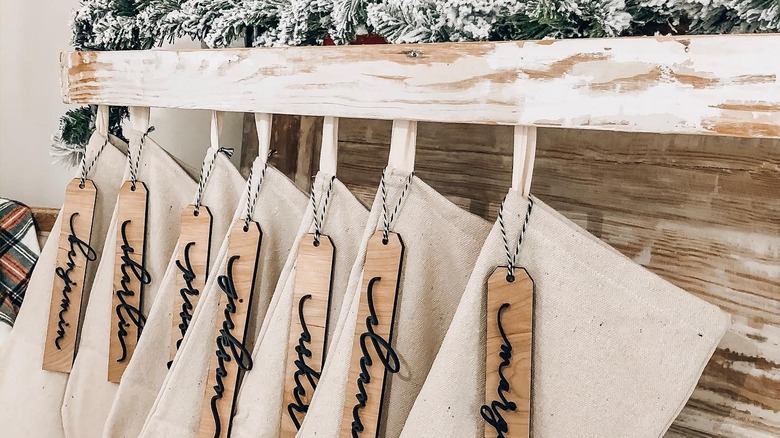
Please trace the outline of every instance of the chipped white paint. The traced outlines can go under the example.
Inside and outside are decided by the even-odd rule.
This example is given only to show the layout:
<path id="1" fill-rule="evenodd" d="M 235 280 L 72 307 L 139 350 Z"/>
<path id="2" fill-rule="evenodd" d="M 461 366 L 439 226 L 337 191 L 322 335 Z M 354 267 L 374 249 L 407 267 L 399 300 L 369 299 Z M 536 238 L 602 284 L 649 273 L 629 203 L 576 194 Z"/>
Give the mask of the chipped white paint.
<path id="1" fill-rule="evenodd" d="M 383 119 L 546 126 L 668 133 L 701 133 L 751 137 L 780 137 L 780 34 L 759 35 L 625 38 L 522 42 L 234 49 L 185 51 L 67 52 L 61 57 L 63 94 L 66 102 L 201 109 Z"/>

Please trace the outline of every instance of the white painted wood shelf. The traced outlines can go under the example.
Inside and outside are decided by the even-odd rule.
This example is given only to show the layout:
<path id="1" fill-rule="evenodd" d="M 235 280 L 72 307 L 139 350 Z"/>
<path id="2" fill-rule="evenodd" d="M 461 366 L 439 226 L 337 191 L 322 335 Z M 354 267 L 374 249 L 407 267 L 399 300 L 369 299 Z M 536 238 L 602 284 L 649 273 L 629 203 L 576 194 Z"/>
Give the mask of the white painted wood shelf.
<path id="1" fill-rule="evenodd" d="M 141 106 L 359 118 L 517 125 L 663 133 L 706 134 L 746 137 L 780 137 L 780 34 L 749 35 L 617 38 L 432 44 L 265 48 L 176 51 L 67 52 L 61 55 L 62 89 L 65 103 Z"/>

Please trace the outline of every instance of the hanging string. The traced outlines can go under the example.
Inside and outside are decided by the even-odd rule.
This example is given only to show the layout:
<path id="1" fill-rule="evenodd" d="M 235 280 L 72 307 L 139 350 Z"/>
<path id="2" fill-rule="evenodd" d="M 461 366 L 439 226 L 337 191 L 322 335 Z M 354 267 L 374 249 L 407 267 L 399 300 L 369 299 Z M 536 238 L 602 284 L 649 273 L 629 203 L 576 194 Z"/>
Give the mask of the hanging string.
<path id="1" fill-rule="evenodd" d="M 507 258 L 507 281 L 511 283 L 515 279 L 514 274 L 514 270 L 516 266 L 516 260 L 519 254 L 520 247 L 522 244 L 533 206 L 533 199 L 529 195 L 528 200 L 528 207 L 522 226 L 517 245 L 513 255 L 510 250 L 503 215 L 506 198 L 502 201 L 498 216 L 501 233 Z"/>
<path id="2" fill-rule="evenodd" d="M 132 149 L 130 146 L 128 149 L 128 161 L 130 165 L 131 188 L 132 192 L 136 190 L 136 186 L 138 170 L 140 163 L 140 158 L 144 144 L 145 140 L 150 133 L 154 131 L 154 126 L 150 126 L 146 131 L 141 137 L 137 154 L 134 161 L 132 157 Z"/>
<path id="3" fill-rule="evenodd" d="M 83 154 L 80 165 L 81 172 L 79 188 L 84 189 L 85 185 L 85 181 L 89 173 L 95 165 L 99 157 L 108 143 L 109 139 L 107 135 L 104 142 L 98 150 L 96 154 L 87 166 L 86 159 L 87 151 L 86 148 Z"/>
<path id="4" fill-rule="evenodd" d="M 196 197 L 194 204 L 195 207 L 193 212 L 194 216 L 198 216 L 206 184 L 210 177 L 216 158 L 219 153 L 222 153 L 230 159 L 234 153 L 234 148 L 225 148 L 219 147 L 213 154 L 205 172 L 203 166 L 201 169 Z"/>
<path id="5" fill-rule="evenodd" d="M 257 184 L 253 184 L 253 179 L 255 178 L 254 171 L 254 165 L 250 171 L 247 183 L 247 203 L 245 208 L 246 214 L 244 219 L 245 224 L 243 229 L 246 233 L 249 229 L 249 224 L 253 219 L 255 207 L 261 186 L 263 182 L 266 171 L 268 167 L 268 161 L 272 156 L 276 154 L 276 150 L 270 150 L 261 170 Z"/>
<path id="6" fill-rule="evenodd" d="M 380 183 L 380 187 L 382 199 L 383 231 L 383 238 L 382 242 L 386 245 L 389 241 L 389 233 L 395 217 L 399 210 L 402 202 L 407 193 L 414 176 L 414 172 L 411 172 L 407 177 L 405 183 L 398 200 L 391 214 L 387 207 L 387 190 L 385 178 L 387 169 L 384 169 Z"/>
<path id="7" fill-rule="evenodd" d="M 315 187 L 313 183 L 310 194 L 310 197 L 313 215 L 314 228 L 314 240 L 313 244 L 315 247 L 319 247 L 322 227 L 332 190 L 335 176 L 332 176 L 325 194 L 324 193 L 322 209 L 319 216 L 317 215 L 318 209 L 315 197 Z"/>

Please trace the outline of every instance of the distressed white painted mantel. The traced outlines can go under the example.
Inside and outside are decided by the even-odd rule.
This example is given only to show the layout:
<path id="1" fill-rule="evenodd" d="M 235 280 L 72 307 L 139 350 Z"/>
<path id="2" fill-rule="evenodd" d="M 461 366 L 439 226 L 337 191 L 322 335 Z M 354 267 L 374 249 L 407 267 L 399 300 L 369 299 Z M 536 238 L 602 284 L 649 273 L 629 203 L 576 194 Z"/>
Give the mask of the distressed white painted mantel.
<path id="1" fill-rule="evenodd" d="M 641 132 L 707 134 L 747 137 L 780 137 L 780 34 L 748 35 L 617 38 L 439 44 L 264 48 L 181 51 L 69 52 L 61 55 L 63 96 L 66 103 L 142 106 L 361 118 L 564 127 Z"/>

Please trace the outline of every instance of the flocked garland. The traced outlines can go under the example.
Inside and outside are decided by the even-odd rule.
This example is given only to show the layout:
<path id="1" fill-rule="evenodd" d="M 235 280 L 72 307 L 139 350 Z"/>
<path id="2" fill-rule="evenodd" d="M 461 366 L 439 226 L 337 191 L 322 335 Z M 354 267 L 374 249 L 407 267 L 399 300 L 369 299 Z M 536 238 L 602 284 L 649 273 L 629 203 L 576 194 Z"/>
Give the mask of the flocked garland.
<path id="1" fill-rule="evenodd" d="M 360 35 L 370 33 L 381 35 L 390 43 L 413 43 L 591 37 L 680 33 L 695 34 L 776 32 L 780 30 L 780 0 L 528 0 L 191 0 L 83 0 L 73 16 L 73 45 L 78 50 L 143 50 L 183 37 L 203 41 L 208 47 L 226 47 L 249 32 L 253 46 L 316 45 L 328 39 L 338 44 L 347 44 Z M 77 163 L 94 125 L 94 110 L 84 107 L 69 111 L 61 120 L 60 133 L 55 136 L 52 153 L 68 163 Z M 118 109 L 111 112 L 111 132 L 121 136 L 121 120 L 127 110 Z"/>

